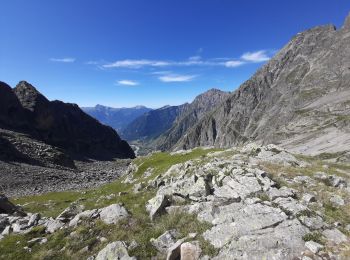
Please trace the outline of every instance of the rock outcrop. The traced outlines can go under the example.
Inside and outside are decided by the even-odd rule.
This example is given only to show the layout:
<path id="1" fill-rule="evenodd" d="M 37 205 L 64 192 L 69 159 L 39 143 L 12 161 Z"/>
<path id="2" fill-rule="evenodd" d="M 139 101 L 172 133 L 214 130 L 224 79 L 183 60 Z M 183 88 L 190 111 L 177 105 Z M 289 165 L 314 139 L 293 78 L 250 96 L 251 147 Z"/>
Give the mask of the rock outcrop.
<path id="1" fill-rule="evenodd" d="M 205 161 L 190 161 L 173 166 L 156 181 L 162 182 L 155 197 L 150 200 L 146 206 L 147 210 L 159 214 L 173 214 L 177 212 L 185 212 L 191 214 L 196 214 L 199 221 L 209 223 L 213 226 L 203 233 L 203 238 L 219 251 L 218 255 L 210 259 L 294 259 L 311 250 L 311 254 L 316 255 L 325 248 L 316 241 L 308 240 L 309 234 L 323 234 L 322 243 L 345 243 L 349 241 L 348 237 L 337 229 L 329 229 L 330 225 L 326 223 L 322 210 L 323 204 L 317 201 L 315 197 L 308 193 L 304 193 L 305 188 L 301 187 L 297 190 L 287 186 L 299 185 L 301 179 L 305 186 L 311 185 L 316 186 L 318 182 L 312 178 L 307 179 L 303 176 L 290 180 L 290 176 L 278 182 L 268 173 L 261 169 L 261 165 L 281 165 L 278 167 L 296 167 L 300 169 L 307 167 L 308 163 L 296 157 L 287 151 L 275 145 L 261 146 L 250 144 L 242 148 L 210 153 Z M 176 231 L 168 231 L 156 239 L 151 241 L 159 252 L 171 252 L 175 255 L 184 255 L 186 250 L 191 251 L 187 254 L 200 254 L 200 250 L 194 245 L 181 245 L 185 241 L 175 240 Z M 344 185 L 341 189 L 346 193 L 347 182 L 343 179 Z M 154 180 L 149 180 L 149 186 L 153 186 Z M 326 182 L 328 186 L 332 187 L 332 182 Z M 168 203 L 163 203 L 166 196 Z M 151 213 L 150 218 L 156 221 Z M 320 179 L 320 185 L 324 184 Z"/>
<path id="2" fill-rule="evenodd" d="M 176 144 L 190 128 L 194 126 L 199 120 L 221 103 L 229 96 L 228 92 L 221 91 L 217 89 L 210 89 L 202 94 L 197 96 L 192 103 L 185 107 L 183 112 L 177 116 L 171 128 L 161 135 L 156 142 L 159 149 L 164 150 L 168 150 Z"/>

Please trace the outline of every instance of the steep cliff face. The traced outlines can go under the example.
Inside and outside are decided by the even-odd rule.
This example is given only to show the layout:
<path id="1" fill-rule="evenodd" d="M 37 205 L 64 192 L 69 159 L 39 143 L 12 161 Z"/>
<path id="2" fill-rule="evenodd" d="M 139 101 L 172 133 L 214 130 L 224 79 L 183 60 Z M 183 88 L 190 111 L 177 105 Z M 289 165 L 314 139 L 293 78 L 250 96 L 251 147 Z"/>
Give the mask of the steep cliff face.
<path id="1" fill-rule="evenodd" d="M 3 82 L 0 82 L 0 127 L 20 128 L 24 128 L 28 127 L 29 122 L 28 121 L 25 110 L 22 106 L 17 97 L 10 86 Z"/>
<path id="2" fill-rule="evenodd" d="M 225 147 L 246 142 L 250 140 L 258 141 L 262 143 L 278 143 L 290 148 L 308 153 L 325 152 L 333 152 L 346 150 L 350 145 L 350 18 L 348 17 L 343 27 L 337 31 L 333 25 L 317 27 L 298 34 L 250 79 L 241 85 L 226 101 L 216 108 L 214 112 L 207 115 L 197 124 L 176 144 L 176 148 L 187 148 L 210 145 Z"/>
<path id="3" fill-rule="evenodd" d="M 60 101 L 49 101 L 34 87 L 25 81 L 21 81 L 13 90 L 4 83 L 0 86 L 1 98 L 0 121 L 2 127 L 8 130 L 27 134 L 26 140 L 32 138 L 36 141 L 45 143 L 54 147 L 58 147 L 64 151 L 74 155 L 84 156 L 103 159 L 116 157 L 121 158 L 133 158 L 134 154 L 129 145 L 119 137 L 115 130 L 110 127 L 103 125 L 82 111 L 77 105 L 64 103 Z M 15 135 L 6 133 L 1 136 L 5 138 L 8 144 L 17 138 L 6 138 Z M 45 147 L 44 144 L 39 147 Z"/>
<path id="4" fill-rule="evenodd" d="M 229 95 L 229 93 L 216 89 L 211 89 L 196 97 L 193 102 L 188 105 L 184 110 L 176 119 L 171 128 L 160 136 L 157 141 L 158 143 L 158 148 L 162 150 L 166 150 L 170 149 L 173 145 L 177 143 L 187 130 L 189 129 L 201 119 L 205 114 L 209 112 L 215 107 L 224 101 Z"/>

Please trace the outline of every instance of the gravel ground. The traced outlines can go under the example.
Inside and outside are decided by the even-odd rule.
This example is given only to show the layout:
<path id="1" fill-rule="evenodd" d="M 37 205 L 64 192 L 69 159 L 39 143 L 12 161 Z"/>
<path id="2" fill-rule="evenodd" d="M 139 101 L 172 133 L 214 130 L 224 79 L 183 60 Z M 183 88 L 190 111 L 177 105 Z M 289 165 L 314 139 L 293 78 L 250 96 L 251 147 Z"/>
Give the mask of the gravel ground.
<path id="1" fill-rule="evenodd" d="M 90 162 L 75 161 L 76 169 L 60 167 L 46 167 L 15 162 L 16 163 L 0 161 L 0 193 L 2 193 L 9 197 L 15 197 L 27 195 L 31 195 L 54 191 L 73 190 L 81 190 L 87 188 L 95 187 L 112 181 L 121 176 L 121 175 L 126 169 L 130 162 L 130 160 L 116 160 L 114 161 L 88 161 Z"/>

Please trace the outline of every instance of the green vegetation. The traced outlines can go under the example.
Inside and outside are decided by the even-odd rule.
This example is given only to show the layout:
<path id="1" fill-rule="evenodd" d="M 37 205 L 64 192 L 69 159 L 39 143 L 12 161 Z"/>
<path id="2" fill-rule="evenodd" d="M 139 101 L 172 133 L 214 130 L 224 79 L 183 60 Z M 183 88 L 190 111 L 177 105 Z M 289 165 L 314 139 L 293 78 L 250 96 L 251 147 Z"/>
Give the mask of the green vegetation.
<path id="1" fill-rule="evenodd" d="M 134 175 L 135 178 L 140 177 L 144 174 L 147 169 L 154 168 L 151 176 L 146 179 L 151 179 L 162 173 L 166 172 L 171 166 L 177 164 L 185 162 L 193 159 L 205 157 L 210 152 L 222 151 L 222 149 L 204 149 L 198 148 L 193 150 L 189 153 L 179 154 L 174 154 L 172 155 L 168 153 L 164 152 L 153 153 L 152 155 L 145 157 L 138 158 L 134 162 L 138 167 L 137 171 Z"/>
<path id="2" fill-rule="evenodd" d="M 217 253 L 216 249 L 203 239 L 202 233 L 212 226 L 208 223 L 203 223 L 198 221 L 195 215 L 191 215 L 179 212 L 162 216 L 151 222 L 145 208 L 146 202 L 155 195 L 155 190 L 149 189 L 136 194 L 132 192 L 134 184 L 123 183 L 124 177 L 116 181 L 97 188 L 80 191 L 55 192 L 34 196 L 16 198 L 12 200 L 15 204 L 21 204 L 27 212 L 38 212 L 47 217 L 55 217 L 73 202 L 78 201 L 87 209 L 100 208 L 115 203 L 123 203 L 130 213 L 131 217 L 114 225 L 107 225 L 100 221 L 84 221 L 75 228 L 66 228 L 49 235 L 44 233 L 45 227 L 35 227 L 29 234 L 19 235 L 9 235 L 0 241 L 0 259 L 74 259 L 85 259 L 90 255 L 95 254 L 107 244 L 98 238 L 105 237 L 109 242 L 119 240 L 130 242 L 134 240 L 138 243 L 138 247 L 130 250 L 130 255 L 136 256 L 140 259 L 148 259 L 157 254 L 155 249 L 150 242 L 150 238 L 156 238 L 167 230 L 175 229 L 180 233 L 180 237 L 184 237 L 191 233 L 198 233 L 196 240 L 199 240 L 204 254 L 213 255 Z M 139 167 L 133 178 L 140 178 L 148 168 L 153 168 L 152 175 L 147 178 L 143 178 L 142 181 L 153 178 L 166 171 L 175 164 L 198 158 L 205 158 L 208 153 L 222 150 L 216 149 L 196 149 L 186 154 L 155 153 L 149 156 L 136 159 L 134 163 Z M 43 245 L 35 244 L 31 246 L 31 252 L 24 248 L 32 238 L 45 236 L 49 241 Z"/>
<path id="3" fill-rule="evenodd" d="M 326 221 L 330 223 L 338 222 L 348 224 L 350 224 L 350 205 L 346 205 L 342 207 L 334 207 L 331 203 L 327 202 L 323 204 L 325 211 L 325 213 Z"/>
<path id="4" fill-rule="evenodd" d="M 318 232 L 314 232 L 308 233 L 307 234 L 303 236 L 303 240 L 306 242 L 307 241 L 312 241 L 316 242 L 320 244 L 324 244 L 324 242 L 322 238 L 322 234 L 321 233 L 317 231 Z"/>

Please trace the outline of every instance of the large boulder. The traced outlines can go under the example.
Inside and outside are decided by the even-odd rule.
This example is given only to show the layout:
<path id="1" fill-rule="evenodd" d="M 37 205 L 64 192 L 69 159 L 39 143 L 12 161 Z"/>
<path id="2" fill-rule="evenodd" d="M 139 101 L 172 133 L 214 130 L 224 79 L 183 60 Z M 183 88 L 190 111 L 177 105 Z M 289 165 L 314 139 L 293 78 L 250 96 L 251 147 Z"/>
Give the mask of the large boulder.
<path id="1" fill-rule="evenodd" d="M 96 260 L 136 260 L 136 258 L 134 257 L 130 257 L 128 253 L 126 244 L 124 242 L 120 241 L 117 241 L 110 243 L 104 248 L 99 252 L 95 259 Z"/>
<path id="2" fill-rule="evenodd" d="M 164 195 L 156 195 L 155 197 L 149 200 L 146 206 L 146 209 L 149 213 L 150 219 L 153 220 L 154 220 L 155 217 L 160 215 L 165 212 L 165 207 L 169 205 L 170 202 L 169 201 L 168 196 Z"/>
<path id="3" fill-rule="evenodd" d="M 200 256 L 202 251 L 199 244 L 199 241 L 193 241 L 191 242 L 186 242 L 181 245 L 181 255 L 180 259 L 183 260 L 198 260 Z"/>
<path id="4" fill-rule="evenodd" d="M 14 214 L 20 216 L 26 216 L 26 213 L 19 207 L 10 202 L 6 196 L 2 194 L 0 194 L 0 214 L 9 214 L 13 215 Z"/>
<path id="5" fill-rule="evenodd" d="M 168 248 L 170 248 L 176 242 L 176 238 L 178 235 L 176 231 L 177 230 L 169 230 L 165 232 L 162 235 L 155 239 L 153 237 L 150 241 L 153 246 L 160 252 L 164 254 L 167 253 Z"/>
<path id="6" fill-rule="evenodd" d="M 128 217 L 129 215 L 126 209 L 120 204 L 113 204 L 111 205 L 101 209 L 99 215 L 101 220 L 107 224 L 115 224 L 119 221 Z"/>

